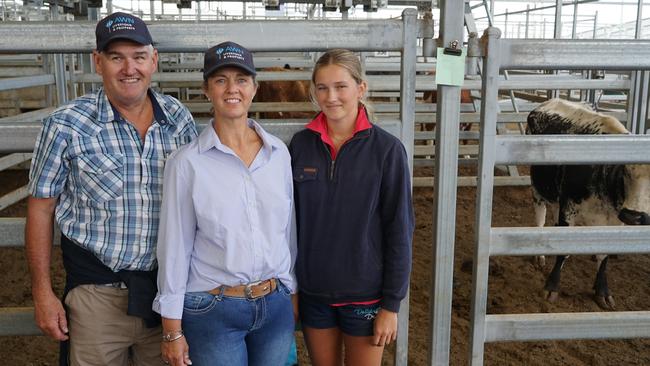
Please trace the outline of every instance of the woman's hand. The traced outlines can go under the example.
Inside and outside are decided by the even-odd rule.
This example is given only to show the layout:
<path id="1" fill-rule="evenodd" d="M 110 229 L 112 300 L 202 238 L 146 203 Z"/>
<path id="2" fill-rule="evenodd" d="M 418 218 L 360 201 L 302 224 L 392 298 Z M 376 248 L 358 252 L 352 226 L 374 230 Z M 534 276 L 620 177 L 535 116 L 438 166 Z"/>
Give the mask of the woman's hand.
<path id="1" fill-rule="evenodd" d="M 189 347 L 184 336 L 171 342 L 163 341 L 161 345 L 161 351 L 163 362 L 170 365 L 175 366 L 193 365 L 189 357 Z"/>
<path id="2" fill-rule="evenodd" d="M 162 317 L 163 338 L 161 346 L 161 356 L 164 363 L 174 366 L 180 366 L 191 365 L 192 363 L 189 357 L 189 347 L 182 332 L 182 323 L 180 319 L 173 319 Z"/>
<path id="3" fill-rule="evenodd" d="M 373 344 L 377 346 L 385 346 L 390 344 L 390 342 L 396 340 L 397 334 L 397 313 L 380 308 L 374 321 Z"/>

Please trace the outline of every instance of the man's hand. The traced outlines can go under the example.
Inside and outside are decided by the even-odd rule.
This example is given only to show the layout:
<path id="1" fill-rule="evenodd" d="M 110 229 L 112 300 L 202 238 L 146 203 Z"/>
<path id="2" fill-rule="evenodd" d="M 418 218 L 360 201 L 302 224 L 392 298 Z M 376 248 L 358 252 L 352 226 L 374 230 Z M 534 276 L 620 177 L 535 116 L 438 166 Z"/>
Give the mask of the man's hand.
<path id="1" fill-rule="evenodd" d="M 35 313 L 34 311 L 36 325 L 39 327 L 44 334 L 55 340 L 63 341 L 68 339 L 68 328 L 65 311 L 60 300 L 51 292 L 34 297 Z"/>
<path id="2" fill-rule="evenodd" d="M 61 302 L 56 296 L 52 289 L 50 273 L 54 216 L 57 198 L 35 198 L 30 196 L 28 200 L 25 234 L 25 249 L 31 276 L 32 293 L 34 301 L 36 325 L 48 336 L 58 341 L 67 340 L 68 328 L 65 311 Z"/>

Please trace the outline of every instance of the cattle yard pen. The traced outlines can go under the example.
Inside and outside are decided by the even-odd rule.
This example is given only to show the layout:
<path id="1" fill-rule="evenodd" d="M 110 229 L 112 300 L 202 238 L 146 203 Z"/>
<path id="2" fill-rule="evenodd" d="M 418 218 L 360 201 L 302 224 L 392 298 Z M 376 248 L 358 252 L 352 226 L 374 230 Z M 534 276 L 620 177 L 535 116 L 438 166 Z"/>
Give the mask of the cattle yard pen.
<path id="1" fill-rule="evenodd" d="M 202 52 L 212 45 L 225 41 L 225 37 L 215 35 L 230 35 L 228 39 L 245 45 L 253 51 L 319 51 L 324 49 L 322 38 L 328 39 L 327 47 L 347 48 L 356 51 L 396 51 L 401 53 L 399 119 L 385 120 L 380 124 L 404 142 L 410 162 L 413 156 L 413 133 L 414 127 L 416 37 L 427 23 L 416 19 L 417 11 L 407 8 L 400 19 L 338 22 L 334 21 L 254 21 L 232 22 L 156 22 L 148 25 L 153 38 L 162 41 L 156 45 L 160 52 Z M 19 22 L 2 22 L 0 28 L 0 53 L 57 53 L 59 57 L 63 53 L 89 53 L 94 47 L 94 22 L 31 22 L 28 27 Z M 5 122 L 0 125 L 0 153 L 27 153 L 32 151 L 41 123 L 34 121 Z M 0 313 L 0 335 L 37 335 L 41 332 L 33 325 L 32 308 L 4 308 Z M 24 219 L 0 219 L 0 234 L 3 239 L 1 246 L 23 245 Z M 400 335 L 397 342 L 396 363 L 403 366 L 407 363 L 408 331 L 408 296 L 401 307 L 399 321 Z M 265 123 L 265 129 L 286 141 L 301 128 L 302 124 Z M 277 34 L 287 34 L 285 38 L 278 38 Z"/>
<path id="2" fill-rule="evenodd" d="M 511 340 L 650 337 L 650 312 L 494 315 L 486 314 L 489 256 L 509 255 L 616 253 L 649 253 L 650 247 L 645 241 L 650 231 L 643 227 L 553 228 L 491 228 L 493 187 L 499 184 L 530 184 L 527 176 L 494 177 L 494 167 L 515 164 L 568 164 L 612 162 L 649 162 L 643 157 L 650 145 L 647 136 L 585 137 L 532 137 L 496 128 L 505 123 L 521 124 L 537 103 L 512 101 L 512 106 L 498 104 L 498 91 L 543 89 L 592 91 L 606 89 L 627 91 L 629 101 L 627 110 L 608 112 L 626 123 L 629 129 L 637 133 L 645 132 L 650 62 L 650 42 L 638 41 L 501 40 L 496 29 L 490 28 L 481 39 L 471 34 L 468 45 L 469 62 L 483 61 L 481 76 L 471 71 L 462 87 L 446 86 L 435 87 L 435 76 L 422 74 L 431 64 L 417 62 L 417 38 L 431 37 L 432 22 L 416 19 L 416 10 L 406 10 L 401 19 L 369 21 L 321 21 L 165 22 L 154 22 L 149 26 L 154 39 L 165 40 L 157 45 L 162 57 L 174 53 L 201 53 L 210 46 L 225 40 L 215 34 L 236 35 L 228 38 L 258 52 L 318 52 L 324 49 L 322 39 L 328 39 L 327 48 L 340 47 L 362 52 L 387 51 L 400 53 L 399 68 L 366 62 L 366 71 L 390 71 L 399 75 L 369 75 L 370 93 L 396 95 L 399 102 L 374 102 L 380 125 L 402 139 L 413 166 L 434 166 L 434 178 L 414 178 L 414 186 L 434 186 L 434 225 L 432 293 L 429 356 L 431 365 L 449 365 L 456 199 L 458 185 L 478 185 L 476 250 L 473 263 L 472 342 L 470 359 L 473 365 L 482 365 L 484 343 Z M 48 99 L 54 99 L 54 89 L 59 104 L 100 80 L 83 57 L 94 48 L 94 22 L 31 22 L 28 27 L 20 23 L 0 22 L 0 54 L 21 53 L 42 64 L 45 75 L 39 77 L 0 79 L 0 91 L 42 84 L 50 89 Z M 46 109 L 0 119 L 0 153 L 11 153 L 0 159 L 0 169 L 29 161 L 41 120 L 53 109 Z M 161 64 L 163 69 L 191 71 L 181 73 L 165 72 L 154 75 L 154 82 L 171 89 L 197 85 L 202 79 L 196 59 Z M 40 335 L 40 331 L 33 325 L 33 308 L 0 308 L 0 335 Z M 463 37 L 463 1 L 441 0 L 440 45 Z M 546 69 L 632 71 L 630 79 L 591 79 L 576 75 L 499 75 L 501 70 L 542 70 Z M 23 246 L 23 218 L 1 218 L 0 223 L 0 246 Z M 304 120 L 261 120 L 266 129 L 286 141 L 304 125 Z M 401 306 L 396 365 L 407 364 L 408 297 Z M 257 103 L 252 106 L 252 112 L 313 110 L 310 103 Z M 258 80 L 307 80 L 311 74 L 307 71 L 297 70 L 279 73 L 260 72 Z M 481 92 L 480 104 L 459 104 L 461 88 Z M 438 105 L 415 102 L 417 92 L 438 90 Z M 478 177 L 457 177 L 459 164 L 479 164 Z M 19 190 L 0 200 L 0 209 L 27 195 L 25 190 Z M 310 67 L 313 60 L 307 56 L 290 58 L 291 67 Z M 200 100 L 186 103 L 193 112 L 206 113 L 210 105 Z M 256 57 L 257 66 L 278 66 L 278 57 Z M 414 124 L 436 122 L 436 131 L 414 132 Z M 478 123 L 481 132 L 459 132 L 459 123 Z M 68 60 L 78 59 L 80 73 L 62 66 L 67 55 Z M 478 139 L 478 144 L 458 147 L 459 138 Z M 436 140 L 435 146 L 413 146 L 416 140 Z M 458 158 L 469 154 L 472 159 Z M 595 55 L 587 60 L 585 54 Z"/>
<path id="3" fill-rule="evenodd" d="M 473 282 L 471 320 L 471 365 L 482 365 L 485 342 L 572 339 L 650 338 L 650 311 L 622 312 L 560 313 L 486 315 L 489 260 L 491 256 L 528 255 L 627 253 L 650 253 L 650 227 L 578 227 L 528 228 L 492 227 L 492 201 L 494 181 L 494 168 L 496 164 L 531 164 L 542 165 L 565 164 L 597 164 L 650 163 L 647 152 L 650 147 L 650 136 L 516 136 L 496 135 L 497 117 L 496 104 L 500 70 L 517 69 L 587 69 L 632 70 L 645 74 L 650 68 L 650 42 L 638 40 L 595 41 L 500 39 L 500 30 L 488 27 L 482 38 L 483 72 L 478 190 L 476 222 L 477 227 L 473 266 Z"/>

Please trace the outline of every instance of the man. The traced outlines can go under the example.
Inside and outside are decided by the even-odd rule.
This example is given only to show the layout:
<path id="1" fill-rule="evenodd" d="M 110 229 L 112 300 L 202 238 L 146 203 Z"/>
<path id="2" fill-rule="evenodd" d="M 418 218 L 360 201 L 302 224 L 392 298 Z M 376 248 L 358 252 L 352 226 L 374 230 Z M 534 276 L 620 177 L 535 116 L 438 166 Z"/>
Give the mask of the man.
<path id="1" fill-rule="evenodd" d="M 152 75 L 157 69 L 158 56 L 147 28 L 142 20 L 130 14 L 114 13 L 101 20 L 96 27 L 96 50 L 92 53 L 96 70 L 103 80 L 103 88 L 94 93 L 83 96 L 58 109 L 47 118 L 37 140 L 31 167 L 26 232 L 26 249 L 31 273 L 36 323 L 45 334 L 56 340 L 69 342 L 69 349 L 62 353 L 62 361 L 75 365 L 160 365 L 161 328 L 151 306 L 156 290 L 156 245 L 163 172 L 166 157 L 182 145 L 192 140 L 197 134 L 193 120 L 188 110 L 173 98 L 155 93 L 149 87 Z M 54 217 L 62 232 L 61 243 L 66 274 L 65 307 L 51 288 L 50 265 Z"/>

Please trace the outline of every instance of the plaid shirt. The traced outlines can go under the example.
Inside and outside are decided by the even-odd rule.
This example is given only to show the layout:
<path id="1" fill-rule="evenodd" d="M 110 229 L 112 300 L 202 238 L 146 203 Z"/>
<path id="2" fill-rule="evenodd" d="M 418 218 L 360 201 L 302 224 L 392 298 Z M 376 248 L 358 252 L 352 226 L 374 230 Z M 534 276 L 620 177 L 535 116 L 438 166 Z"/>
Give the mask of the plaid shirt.
<path id="1" fill-rule="evenodd" d="M 163 170 L 168 155 L 197 136 L 195 124 L 189 111 L 176 99 L 150 91 L 154 112 L 154 122 L 147 131 L 144 143 L 140 138 L 135 127 L 126 121 L 112 107 L 101 88 L 97 93 L 85 95 L 56 110 L 45 121 L 36 143 L 30 173 L 29 191 L 33 197 L 42 198 L 58 197 L 55 213 L 56 220 L 63 234 L 77 244 L 93 253 L 106 265 L 114 271 L 125 270 L 150 270 L 156 267 L 155 249 L 162 192 Z"/>

